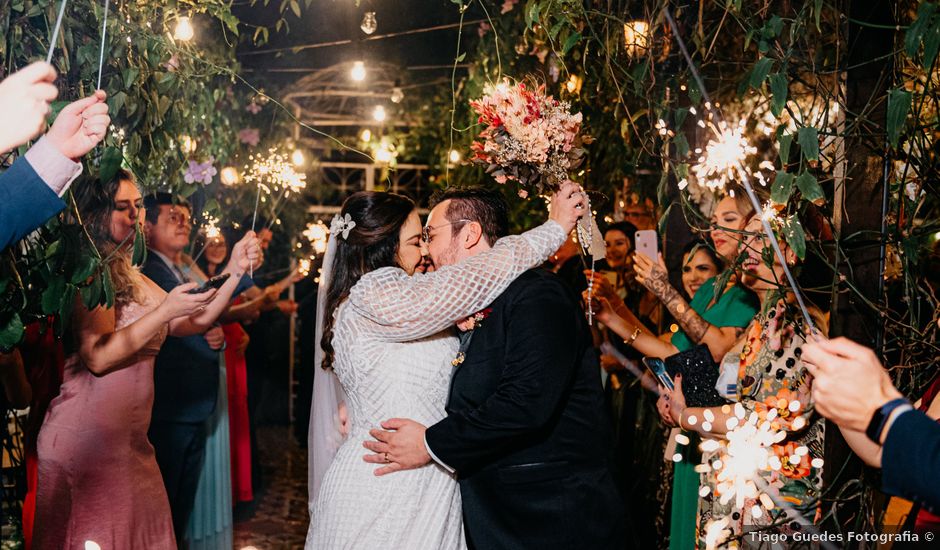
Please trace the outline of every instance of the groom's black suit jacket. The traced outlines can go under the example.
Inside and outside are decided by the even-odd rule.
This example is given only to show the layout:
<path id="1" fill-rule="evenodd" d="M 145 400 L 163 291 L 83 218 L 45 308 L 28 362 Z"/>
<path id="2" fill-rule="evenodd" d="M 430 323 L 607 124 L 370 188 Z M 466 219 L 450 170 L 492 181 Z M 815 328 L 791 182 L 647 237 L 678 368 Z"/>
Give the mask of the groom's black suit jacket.
<path id="1" fill-rule="evenodd" d="M 491 306 L 491 313 L 473 333 L 463 363 L 455 368 L 447 407 L 448 417 L 427 429 L 426 440 L 431 451 L 442 462 L 455 469 L 460 483 L 466 532 L 469 546 L 478 550 L 511 549 L 610 549 L 623 547 L 622 504 L 610 472 L 610 425 L 603 398 L 598 361 L 587 325 L 573 295 L 557 276 L 541 268 L 523 273 Z"/>

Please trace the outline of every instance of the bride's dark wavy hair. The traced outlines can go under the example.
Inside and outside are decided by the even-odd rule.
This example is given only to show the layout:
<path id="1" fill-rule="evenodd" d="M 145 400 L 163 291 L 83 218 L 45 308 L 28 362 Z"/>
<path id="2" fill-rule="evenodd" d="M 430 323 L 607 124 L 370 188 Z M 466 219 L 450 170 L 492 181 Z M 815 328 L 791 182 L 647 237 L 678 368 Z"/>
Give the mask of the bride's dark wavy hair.
<path id="1" fill-rule="evenodd" d="M 334 349 L 332 343 L 334 323 L 333 313 L 348 296 L 351 289 L 366 273 L 383 267 L 398 266 L 398 252 L 401 228 L 416 206 L 412 199 L 396 194 L 383 192 L 361 191 L 348 197 L 342 207 L 340 216 L 344 218 L 348 214 L 356 224 L 345 239 L 340 235 L 331 235 L 330 239 L 337 239 L 330 280 L 326 298 L 323 332 L 320 344 L 324 352 L 323 369 L 331 369 L 334 361 Z"/>

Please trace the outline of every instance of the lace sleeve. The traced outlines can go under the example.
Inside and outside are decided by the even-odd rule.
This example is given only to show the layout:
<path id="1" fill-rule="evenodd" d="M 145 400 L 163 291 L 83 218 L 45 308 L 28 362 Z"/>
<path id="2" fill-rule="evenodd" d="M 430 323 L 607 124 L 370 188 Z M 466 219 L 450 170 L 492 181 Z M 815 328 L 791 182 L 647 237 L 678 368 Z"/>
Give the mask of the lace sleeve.
<path id="1" fill-rule="evenodd" d="M 410 276 L 398 268 L 383 268 L 367 274 L 351 289 L 349 300 L 351 306 L 372 322 L 376 337 L 390 341 L 408 341 L 431 335 L 480 310 L 497 298 L 517 276 L 547 259 L 567 238 L 561 226 L 551 221 L 518 236 L 510 236 L 500 239 L 492 249 L 467 259 L 456 265 L 443 267 L 432 273 Z"/>

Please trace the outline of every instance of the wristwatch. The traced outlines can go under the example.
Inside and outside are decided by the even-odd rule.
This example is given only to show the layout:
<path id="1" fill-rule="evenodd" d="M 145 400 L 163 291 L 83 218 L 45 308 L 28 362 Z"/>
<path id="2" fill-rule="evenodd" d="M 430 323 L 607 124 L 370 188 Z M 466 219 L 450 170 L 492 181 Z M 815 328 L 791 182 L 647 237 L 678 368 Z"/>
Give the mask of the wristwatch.
<path id="1" fill-rule="evenodd" d="M 909 401 L 905 398 L 901 397 L 889 401 L 883 405 L 874 412 L 865 432 L 867 437 L 875 443 L 881 446 L 881 436 L 885 426 L 893 411 L 900 407 L 906 407 L 908 409 L 912 409 Z"/>

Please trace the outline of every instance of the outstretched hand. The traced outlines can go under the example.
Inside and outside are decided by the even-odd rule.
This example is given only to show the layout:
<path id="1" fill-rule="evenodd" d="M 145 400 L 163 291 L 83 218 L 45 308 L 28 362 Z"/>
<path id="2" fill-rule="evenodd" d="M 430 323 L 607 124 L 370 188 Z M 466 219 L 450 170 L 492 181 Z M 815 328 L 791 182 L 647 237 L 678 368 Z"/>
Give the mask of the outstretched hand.
<path id="1" fill-rule="evenodd" d="M 383 430 L 375 429 L 370 430 L 370 434 L 376 441 L 364 441 L 363 446 L 375 454 L 364 455 L 363 460 L 370 463 L 384 465 L 374 471 L 376 477 L 399 471 L 419 468 L 431 462 L 431 458 L 427 451 L 424 438 L 426 430 L 424 425 L 409 419 L 393 418 L 381 423 Z"/>
<path id="2" fill-rule="evenodd" d="M 111 121 L 106 101 L 107 95 L 103 90 L 97 90 L 93 95 L 70 103 L 61 110 L 46 136 L 63 155 L 73 160 L 77 160 L 89 152 L 104 139 Z"/>

